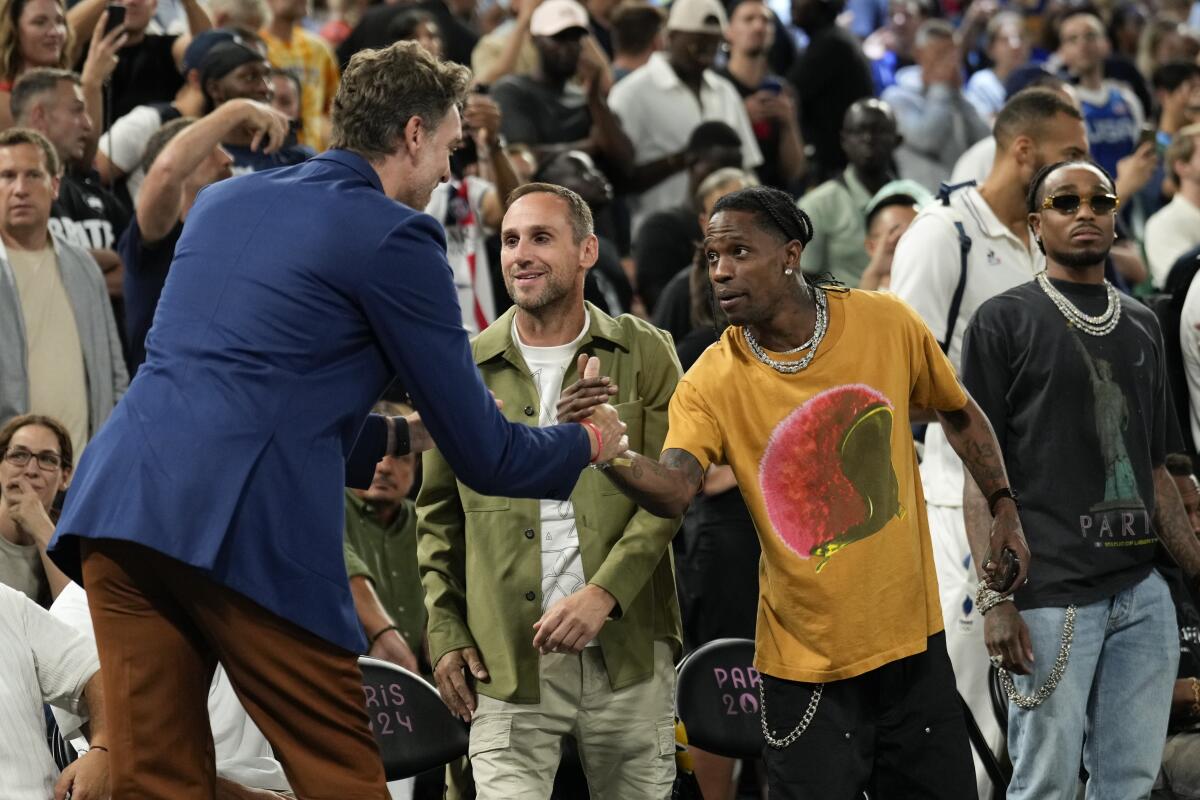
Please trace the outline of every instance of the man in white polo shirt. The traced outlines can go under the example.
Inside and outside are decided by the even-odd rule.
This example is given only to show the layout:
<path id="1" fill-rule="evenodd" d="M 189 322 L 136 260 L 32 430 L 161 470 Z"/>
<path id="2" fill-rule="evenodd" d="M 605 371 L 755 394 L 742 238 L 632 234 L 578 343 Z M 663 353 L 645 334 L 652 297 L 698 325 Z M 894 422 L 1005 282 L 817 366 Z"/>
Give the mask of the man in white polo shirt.
<path id="1" fill-rule="evenodd" d="M 1147 258 L 1155 286 L 1165 287 L 1172 267 L 1179 257 L 1200 243 L 1200 124 L 1193 124 L 1179 131 L 1165 154 L 1165 165 L 1176 178 L 1179 188 L 1172 201 L 1147 220 L 1145 231 L 1145 245 Z"/>
<path id="2" fill-rule="evenodd" d="M 1088 146 L 1081 112 L 1059 94 L 1046 89 L 1030 89 L 1012 97 L 997 115 L 994 130 L 998 151 L 990 174 L 982 186 L 961 188 L 950 195 L 947 203 L 937 202 L 925 207 L 898 243 L 892 266 L 891 290 L 912 306 L 924 319 L 957 370 L 961 368 L 962 336 L 975 310 L 987 299 L 1031 280 L 1044 266 L 1044 256 L 1033 241 L 1027 223 L 1026 196 L 1031 179 L 1043 165 L 1087 156 Z M 966 537 L 962 507 L 963 466 L 938 425 L 931 425 L 925 437 L 925 455 L 921 470 L 946 631 L 946 641 L 959 690 L 992 748 L 1005 740 L 992 711 L 987 687 L 988 663 L 981 616 L 975 611 L 976 575 Z M 977 762 L 981 796 L 991 796 L 986 776 Z M 964 263 L 962 235 L 971 240 Z"/>
<path id="3" fill-rule="evenodd" d="M 634 191 L 641 192 L 634 197 L 631 208 L 635 232 L 647 214 L 677 206 L 687 200 L 686 147 L 691 132 L 704 121 L 724 121 L 738 133 L 743 143 L 743 166 L 749 171 L 764 161 L 743 102 L 734 85 L 711 69 L 727 26 L 727 16 L 719 0 L 676 0 L 671 6 L 667 24 L 668 50 L 653 54 L 648 62 L 614 86 L 609 96 L 609 107 L 617 114 L 635 149 L 635 167 L 632 183 Z"/>

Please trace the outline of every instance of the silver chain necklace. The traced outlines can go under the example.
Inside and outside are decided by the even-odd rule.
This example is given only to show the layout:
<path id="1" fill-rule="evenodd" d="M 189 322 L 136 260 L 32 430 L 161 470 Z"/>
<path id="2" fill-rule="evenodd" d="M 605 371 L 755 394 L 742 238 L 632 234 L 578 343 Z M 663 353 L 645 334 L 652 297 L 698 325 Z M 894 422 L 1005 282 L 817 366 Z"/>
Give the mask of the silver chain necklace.
<path id="1" fill-rule="evenodd" d="M 804 357 L 794 361 L 779 361 L 769 356 L 747 327 L 742 328 L 744 337 L 751 350 L 759 361 L 784 374 L 795 374 L 806 368 L 816 355 L 817 349 L 826 334 L 828 326 L 828 306 L 825 291 L 817 287 L 812 287 L 816 309 L 816 319 L 812 337 L 802 345 L 785 352 L 790 354 L 809 349 Z"/>
<path id="2" fill-rule="evenodd" d="M 768 727 L 767 718 L 767 708 L 763 683 L 760 679 L 759 686 L 761 728 L 764 738 L 768 745 L 777 750 L 786 748 L 802 735 L 810 724 L 816 713 L 823 691 L 823 683 L 814 684 L 814 690 L 802 719 L 792 731 L 782 738 L 776 738 Z"/>
<path id="3" fill-rule="evenodd" d="M 1023 696 L 1018 693 L 1009 671 L 1003 668 L 998 669 L 1001 685 L 1010 701 L 1025 710 L 1035 709 L 1051 695 L 1061 680 L 1069 659 L 1076 618 L 1076 605 L 1069 605 L 1066 610 L 1059 651 L 1052 668 L 1045 682 L 1033 695 Z"/>
<path id="4" fill-rule="evenodd" d="M 1086 315 L 1079 309 L 1051 283 L 1045 271 L 1036 276 L 1037 283 L 1044 292 L 1072 326 L 1090 335 L 1098 337 L 1107 335 L 1116 328 L 1121 316 L 1121 303 L 1119 295 L 1115 288 L 1106 279 L 1103 284 L 1106 288 L 1108 305 L 1104 313 L 1096 316 Z"/>

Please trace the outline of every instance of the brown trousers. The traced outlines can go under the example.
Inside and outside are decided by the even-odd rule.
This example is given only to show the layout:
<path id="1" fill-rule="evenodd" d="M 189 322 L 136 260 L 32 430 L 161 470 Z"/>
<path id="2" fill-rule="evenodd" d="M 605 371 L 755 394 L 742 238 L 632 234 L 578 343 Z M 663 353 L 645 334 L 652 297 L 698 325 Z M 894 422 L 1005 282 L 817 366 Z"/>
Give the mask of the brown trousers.
<path id="1" fill-rule="evenodd" d="M 272 746 L 297 797 L 306 800 L 387 800 L 389 796 L 378 751 L 369 729 L 356 656 L 267 611 L 244 596 L 207 578 L 199 571 L 141 545 L 104 539 L 83 542 L 83 573 L 97 639 L 109 737 L 112 795 L 121 800 L 212 800 L 216 795 L 215 758 L 207 707 L 209 687 L 218 661 L 223 665 L 240 700 Z"/>

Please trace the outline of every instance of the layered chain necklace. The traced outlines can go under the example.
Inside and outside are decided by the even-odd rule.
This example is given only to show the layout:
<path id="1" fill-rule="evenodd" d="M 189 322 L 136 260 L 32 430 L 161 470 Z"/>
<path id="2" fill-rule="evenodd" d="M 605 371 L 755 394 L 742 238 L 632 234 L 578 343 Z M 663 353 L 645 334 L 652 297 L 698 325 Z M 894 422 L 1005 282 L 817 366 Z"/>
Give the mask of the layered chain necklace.
<path id="1" fill-rule="evenodd" d="M 779 361 L 769 356 L 747 327 L 742 328 L 746 343 L 759 361 L 777 371 L 784 374 L 795 374 L 805 369 L 815 357 L 818 347 L 825 335 L 828 327 L 828 307 L 825 291 L 815 285 L 812 289 L 814 296 L 816 311 L 816 319 L 812 336 L 802 344 L 785 352 L 784 354 L 794 354 L 805 350 L 809 350 L 801 359 L 793 361 Z"/>
<path id="2" fill-rule="evenodd" d="M 1107 294 L 1107 307 L 1104 313 L 1097 316 L 1086 315 L 1081 311 L 1051 283 L 1044 270 L 1036 275 L 1037 283 L 1066 319 L 1070 325 L 1090 335 L 1098 337 L 1111 333 L 1118 325 L 1121 315 L 1121 304 L 1118 292 L 1106 279 L 1104 283 Z"/>

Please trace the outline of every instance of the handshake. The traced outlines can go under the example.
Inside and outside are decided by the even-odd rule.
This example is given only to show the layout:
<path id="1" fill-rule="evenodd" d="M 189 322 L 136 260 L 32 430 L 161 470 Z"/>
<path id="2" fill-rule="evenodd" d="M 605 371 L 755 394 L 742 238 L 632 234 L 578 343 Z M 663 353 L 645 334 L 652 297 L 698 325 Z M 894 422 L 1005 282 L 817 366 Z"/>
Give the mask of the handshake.
<path id="1" fill-rule="evenodd" d="M 606 464 L 629 449 L 625 423 L 621 421 L 615 408 L 607 401 L 618 393 L 618 387 L 612 383 L 610 378 L 599 376 L 599 359 L 581 353 L 577 363 L 580 379 L 563 391 L 557 405 L 557 419 L 560 424 L 575 422 L 584 423 L 591 445 L 591 464 Z"/>
<path id="2" fill-rule="evenodd" d="M 591 447 L 591 464 L 607 464 L 629 449 L 625 423 L 621 421 L 615 408 L 607 402 L 619 389 L 609 378 L 599 376 L 599 359 L 581 354 L 578 361 L 579 373 L 582 377 L 561 393 L 557 408 L 557 421 L 561 423 L 582 422 L 587 430 Z M 420 453 L 437 445 L 418 414 L 414 412 L 405 417 L 408 424 L 409 452 Z M 503 404 L 497 399 L 498 406 Z"/>

